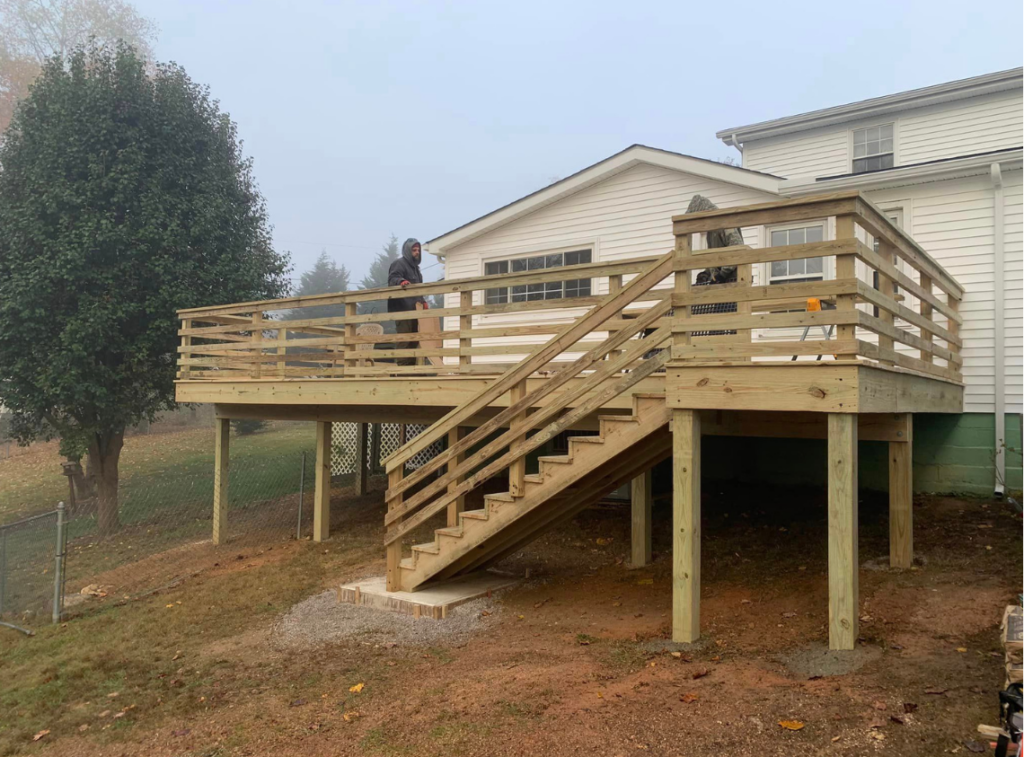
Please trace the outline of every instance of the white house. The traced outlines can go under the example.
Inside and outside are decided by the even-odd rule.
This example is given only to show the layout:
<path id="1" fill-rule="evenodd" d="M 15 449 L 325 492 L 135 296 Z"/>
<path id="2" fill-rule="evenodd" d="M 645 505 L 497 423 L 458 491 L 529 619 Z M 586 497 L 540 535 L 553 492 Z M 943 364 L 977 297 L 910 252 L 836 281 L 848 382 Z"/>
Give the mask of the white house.
<path id="1" fill-rule="evenodd" d="M 694 194 L 706 195 L 722 208 L 842 189 L 860 189 L 909 233 L 966 288 L 962 306 L 964 347 L 965 415 L 920 419 L 915 441 L 915 482 L 921 489 L 983 492 L 1021 487 L 1022 339 L 1024 255 L 1022 251 L 1022 68 L 1010 70 L 720 131 L 716 136 L 742 153 L 742 168 L 636 144 L 575 174 L 428 242 L 429 251 L 444 259 L 447 279 L 658 254 L 673 246 L 671 216 L 683 212 Z M 744 230 L 747 243 L 756 246 L 791 243 L 831 234 L 824 223 Z M 559 292 L 490 291 L 495 302 L 584 295 L 607 283 L 567 281 Z M 808 269 L 788 270 L 785 264 L 754 271 L 755 278 L 771 282 L 831 275 L 828 265 L 808 263 Z M 534 312 L 500 318 L 526 321 L 541 317 Z M 571 318 L 576 311 L 561 310 L 546 318 Z"/>

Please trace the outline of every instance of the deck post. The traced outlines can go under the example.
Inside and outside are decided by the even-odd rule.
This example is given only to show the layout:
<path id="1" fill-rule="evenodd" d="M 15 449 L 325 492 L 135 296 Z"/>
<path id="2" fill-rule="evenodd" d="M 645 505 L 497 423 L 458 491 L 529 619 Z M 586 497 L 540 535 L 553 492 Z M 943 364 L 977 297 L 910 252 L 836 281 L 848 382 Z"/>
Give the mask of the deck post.
<path id="1" fill-rule="evenodd" d="M 856 278 L 856 256 L 853 254 L 835 255 L 835 279 L 851 279 Z M 855 217 L 851 215 L 838 215 L 835 220 L 835 237 L 837 241 L 847 239 L 855 239 L 856 229 Z M 838 341 L 848 344 L 852 343 L 856 338 L 856 325 L 839 325 L 836 332 Z M 838 295 L 836 299 L 836 310 L 841 311 L 856 310 L 857 295 Z M 841 354 L 835 357 L 840 361 L 857 361 L 857 355 Z"/>
<path id="2" fill-rule="evenodd" d="M 700 634 L 700 452 L 701 440 L 700 417 L 698 410 L 676 409 L 672 413 L 673 460 L 673 592 L 672 641 L 687 643 L 696 641 Z"/>
<path id="3" fill-rule="evenodd" d="M 356 423 L 355 471 L 354 490 L 357 497 L 367 494 L 369 473 L 368 466 L 368 423 Z"/>
<path id="4" fill-rule="evenodd" d="M 910 568 L 913 560 L 913 512 L 912 457 L 913 451 L 912 430 L 913 418 L 912 414 L 905 414 L 905 440 L 889 442 L 889 516 L 890 566 L 894 568 Z"/>
<path id="5" fill-rule="evenodd" d="M 447 527 L 451 528 L 459 525 L 459 514 L 465 510 L 465 496 L 463 495 L 451 502 L 447 508 Z M 448 446 L 452 447 L 462 438 L 466 435 L 466 427 L 457 426 L 448 433 Z M 447 472 L 452 473 L 465 458 L 464 452 L 454 456 L 447 464 Z M 448 491 L 452 492 L 462 482 L 461 478 L 452 481 L 448 486 Z"/>
<path id="6" fill-rule="evenodd" d="M 849 413 L 828 413 L 828 550 L 829 610 L 829 647 L 833 650 L 853 650 L 858 636 L 858 574 L 859 570 L 858 553 L 858 415 Z"/>
<path id="7" fill-rule="evenodd" d="M 652 471 L 649 469 L 631 481 L 631 556 L 630 563 L 632 567 L 642 567 L 650 564 L 652 552 L 652 535 L 651 522 L 652 500 Z"/>
<path id="8" fill-rule="evenodd" d="M 229 481 L 229 461 L 230 419 L 217 417 L 215 421 L 215 458 L 213 510 L 213 526 L 212 539 L 214 544 L 221 544 L 227 539 L 227 528 Z"/>
<path id="9" fill-rule="evenodd" d="M 313 542 L 322 542 L 329 539 L 330 525 L 331 450 L 332 422 L 318 421 L 316 433 L 316 450 L 313 537 Z"/>
<path id="10" fill-rule="evenodd" d="M 472 363 L 472 355 L 468 353 L 472 348 L 472 338 L 460 336 L 472 330 L 472 314 L 465 315 L 460 315 L 458 321 L 460 334 L 459 345 L 460 354 L 459 359 L 460 372 L 469 372 L 469 367 Z M 471 309 L 473 305 L 473 292 L 471 291 L 464 291 L 460 293 L 460 303 L 459 307 L 461 312 L 465 313 Z"/>
<path id="11" fill-rule="evenodd" d="M 508 468 L 509 482 L 509 492 L 514 497 L 522 497 L 525 493 L 525 473 L 526 459 L 524 455 L 513 461 Z M 510 405 L 517 403 L 525 397 L 527 392 L 526 380 L 523 380 L 512 387 L 509 392 L 509 401 Z M 526 421 L 526 411 L 512 418 L 510 424 L 512 428 L 523 425 Z M 526 440 L 526 434 L 516 437 L 511 444 L 516 445 Z"/>
<path id="12" fill-rule="evenodd" d="M 400 563 L 401 559 L 402 541 L 399 539 L 386 546 L 386 590 L 390 592 L 401 590 Z M 400 464 L 388 473 L 388 489 L 392 490 L 399 485 L 404 477 L 404 464 Z M 401 507 L 405 498 L 400 494 L 389 502 L 387 509 L 391 510 Z M 401 524 L 400 520 L 394 523 L 390 528 L 398 528 Z"/>

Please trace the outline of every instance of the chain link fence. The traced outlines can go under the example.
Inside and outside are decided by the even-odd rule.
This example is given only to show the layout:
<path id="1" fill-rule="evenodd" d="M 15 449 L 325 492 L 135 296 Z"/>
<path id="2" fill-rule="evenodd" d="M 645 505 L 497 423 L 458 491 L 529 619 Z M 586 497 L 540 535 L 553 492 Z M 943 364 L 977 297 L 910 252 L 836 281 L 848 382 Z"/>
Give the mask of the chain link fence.
<path id="1" fill-rule="evenodd" d="M 315 463 L 314 424 L 267 424 L 261 429 L 233 440 L 229 467 L 227 537 L 220 546 L 212 543 L 214 472 L 211 429 L 193 429 L 176 434 L 164 434 L 137 443 L 151 446 L 158 458 L 144 473 L 122 463 L 116 531 L 100 534 L 96 496 L 87 491 L 69 502 L 61 531 L 58 535 L 56 502 L 40 503 L 34 514 L 0 525 L 0 622 L 28 629 L 53 620 L 55 606 L 61 615 L 87 607 L 94 598 L 130 600 L 173 586 L 201 572 L 312 535 Z M 333 497 L 352 496 L 360 430 L 366 433 L 367 476 L 383 474 L 381 461 L 427 426 L 406 426 L 404 435 L 399 425 L 335 423 L 332 427 L 331 452 Z M 39 465 L 65 485 L 59 457 L 55 453 Z M 444 446 L 439 442 L 414 459 L 413 466 L 421 465 Z M 55 584 L 59 555 L 66 555 L 59 584 Z M 381 476 L 373 486 L 380 490 L 386 483 Z M 5 484 L 0 470 L 0 496 Z M 181 442 L 191 438 L 194 448 Z"/>

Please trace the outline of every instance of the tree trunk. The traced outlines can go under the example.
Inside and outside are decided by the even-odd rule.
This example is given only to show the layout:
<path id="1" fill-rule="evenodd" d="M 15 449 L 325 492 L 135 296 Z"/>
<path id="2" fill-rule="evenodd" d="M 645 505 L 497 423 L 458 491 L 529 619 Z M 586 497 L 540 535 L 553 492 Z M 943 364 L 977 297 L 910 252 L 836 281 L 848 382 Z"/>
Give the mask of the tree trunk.
<path id="1" fill-rule="evenodd" d="M 123 443 L 124 429 L 114 432 L 97 434 L 89 447 L 89 470 L 95 476 L 96 486 L 97 518 L 99 536 L 105 537 L 117 532 L 120 526 L 119 519 L 118 486 L 119 480 L 118 464 Z"/>

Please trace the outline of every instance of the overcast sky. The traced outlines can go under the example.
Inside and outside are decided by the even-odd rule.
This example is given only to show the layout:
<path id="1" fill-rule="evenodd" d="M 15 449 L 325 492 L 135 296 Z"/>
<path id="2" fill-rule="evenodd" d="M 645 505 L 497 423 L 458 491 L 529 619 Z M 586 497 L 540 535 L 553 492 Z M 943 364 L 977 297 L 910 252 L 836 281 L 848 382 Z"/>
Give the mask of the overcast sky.
<path id="1" fill-rule="evenodd" d="M 1022 0 L 975 3 L 956 1 L 839 3 L 583 1 L 317 3 L 309 1 L 134 0 L 140 11 L 159 25 L 156 57 L 181 63 L 195 80 L 207 84 L 236 122 L 268 204 L 277 247 L 292 252 L 297 277 L 323 249 L 351 270 L 354 283 L 365 273 L 370 258 L 391 235 L 430 239 L 637 142 L 710 159 L 739 155 L 713 137 L 717 130 L 1018 66 L 1022 64 Z"/>

